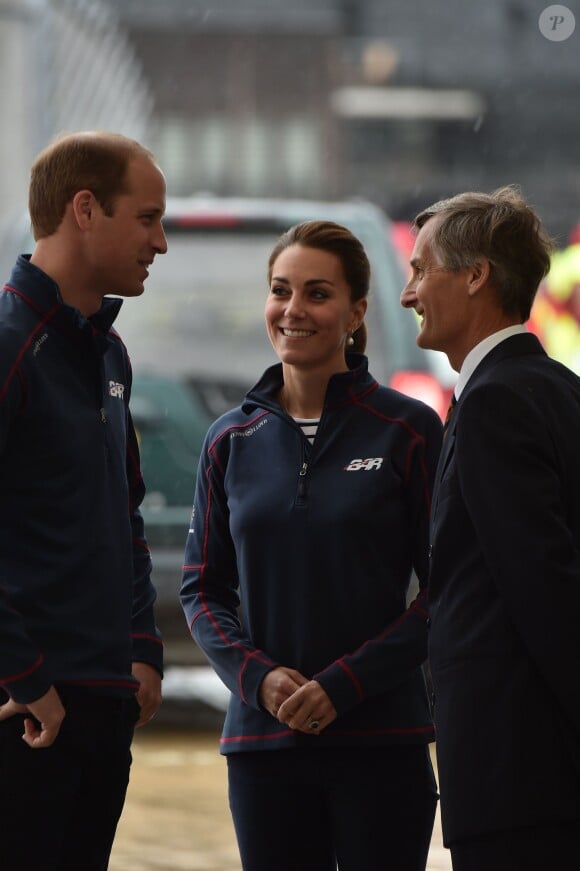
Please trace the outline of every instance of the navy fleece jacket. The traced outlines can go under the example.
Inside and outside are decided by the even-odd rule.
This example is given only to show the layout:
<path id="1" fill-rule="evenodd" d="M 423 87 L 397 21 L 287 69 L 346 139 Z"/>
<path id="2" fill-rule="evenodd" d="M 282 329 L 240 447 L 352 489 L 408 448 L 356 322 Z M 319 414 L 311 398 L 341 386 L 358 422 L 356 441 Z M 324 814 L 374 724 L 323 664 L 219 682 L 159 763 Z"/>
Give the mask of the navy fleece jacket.
<path id="1" fill-rule="evenodd" d="M 111 326 L 122 302 L 105 298 L 100 312 L 88 319 L 62 301 L 56 283 L 22 256 L 0 294 L 0 686 L 19 703 L 27 703 L 41 697 L 51 685 L 75 685 L 100 694 L 131 695 L 139 686 L 131 674 L 132 661 L 142 661 L 162 670 L 162 643 L 154 622 L 153 607 L 155 595 L 150 576 L 151 562 L 139 509 L 144 493 L 137 442 L 128 407 L 132 377 L 126 350 Z"/>
<path id="2" fill-rule="evenodd" d="M 187 538 L 181 600 L 193 636 L 232 694 L 221 741 L 222 753 L 262 749 L 359 743 L 428 742 L 434 737 L 422 668 L 427 649 L 426 595 L 430 493 L 441 442 L 441 421 L 427 405 L 378 384 L 368 372 L 366 356 L 351 354 L 348 359 L 351 370 L 331 377 L 314 446 L 274 399 L 281 385 L 281 365 L 271 366 L 247 396 L 243 405 L 223 415 L 208 431 L 199 466 L 191 527 Z M 338 718 L 318 737 L 291 731 L 260 707 L 258 693 L 264 675 L 277 665 L 291 667 L 320 682 L 338 711 Z M 413 568 L 419 580 L 420 592 L 408 608 L 406 599 Z"/>

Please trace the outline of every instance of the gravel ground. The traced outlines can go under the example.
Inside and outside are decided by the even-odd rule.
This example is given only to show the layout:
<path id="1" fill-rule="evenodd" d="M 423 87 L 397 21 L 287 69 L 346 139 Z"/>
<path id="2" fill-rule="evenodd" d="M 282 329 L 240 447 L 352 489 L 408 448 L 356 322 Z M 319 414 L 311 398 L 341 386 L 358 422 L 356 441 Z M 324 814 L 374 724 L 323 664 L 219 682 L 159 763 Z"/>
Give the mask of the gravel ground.
<path id="1" fill-rule="evenodd" d="M 189 730 L 170 728 L 162 724 L 152 725 L 137 731 L 133 747 L 134 764 L 125 809 L 119 825 L 109 871 L 240 871 L 240 865 L 227 802 L 225 760 L 218 753 L 219 729 Z M 427 871 L 449 871 L 451 865 L 449 852 L 442 847 L 439 819 L 437 815 Z"/>

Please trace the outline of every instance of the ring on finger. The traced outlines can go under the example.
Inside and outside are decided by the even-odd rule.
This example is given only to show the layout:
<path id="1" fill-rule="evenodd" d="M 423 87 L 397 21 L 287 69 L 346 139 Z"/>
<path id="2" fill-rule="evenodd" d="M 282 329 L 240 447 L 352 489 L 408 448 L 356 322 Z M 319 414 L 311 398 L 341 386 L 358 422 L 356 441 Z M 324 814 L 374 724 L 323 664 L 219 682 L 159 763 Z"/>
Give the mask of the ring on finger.
<path id="1" fill-rule="evenodd" d="M 319 720 L 315 719 L 312 719 L 309 724 L 309 729 L 314 730 L 318 729 L 320 724 Z"/>

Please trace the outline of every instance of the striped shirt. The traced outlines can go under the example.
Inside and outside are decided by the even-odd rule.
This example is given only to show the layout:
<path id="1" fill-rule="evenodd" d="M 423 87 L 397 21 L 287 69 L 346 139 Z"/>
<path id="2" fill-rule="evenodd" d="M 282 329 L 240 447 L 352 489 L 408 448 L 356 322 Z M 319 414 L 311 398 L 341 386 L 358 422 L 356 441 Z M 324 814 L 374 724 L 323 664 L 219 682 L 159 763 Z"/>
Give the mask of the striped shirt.
<path id="1" fill-rule="evenodd" d="M 295 422 L 300 426 L 305 436 L 311 444 L 313 444 L 320 420 L 318 419 L 314 419 L 294 418 Z"/>

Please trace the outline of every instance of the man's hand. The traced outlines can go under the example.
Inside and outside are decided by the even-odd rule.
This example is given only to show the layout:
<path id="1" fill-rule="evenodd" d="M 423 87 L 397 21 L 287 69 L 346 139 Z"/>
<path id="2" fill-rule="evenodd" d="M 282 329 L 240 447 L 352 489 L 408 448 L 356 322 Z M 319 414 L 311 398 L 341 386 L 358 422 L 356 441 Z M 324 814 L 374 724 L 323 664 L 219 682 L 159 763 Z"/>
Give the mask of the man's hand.
<path id="1" fill-rule="evenodd" d="M 48 747 L 55 741 L 66 713 L 57 691 L 52 686 L 46 694 L 35 701 L 27 704 L 20 704 L 11 699 L 0 707 L 0 720 L 5 720 L 17 714 L 25 714 L 23 740 L 33 749 L 40 749 Z M 34 719 L 25 716 L 30 713 Z"/>
<path id="2" fill-rule="evenodd" d="M 140 683 L 140 687 L 136 695 L 136 699 L 141 709 L 141 713 L 138 721 L 136 727 L 143 726 L 154 717 L 161 704 L 162 699 L 161 686 L 161 677 L 159 673 L 156 669 L 144 662 L 133 662 L 132 669 L 132 674 Z"/>

